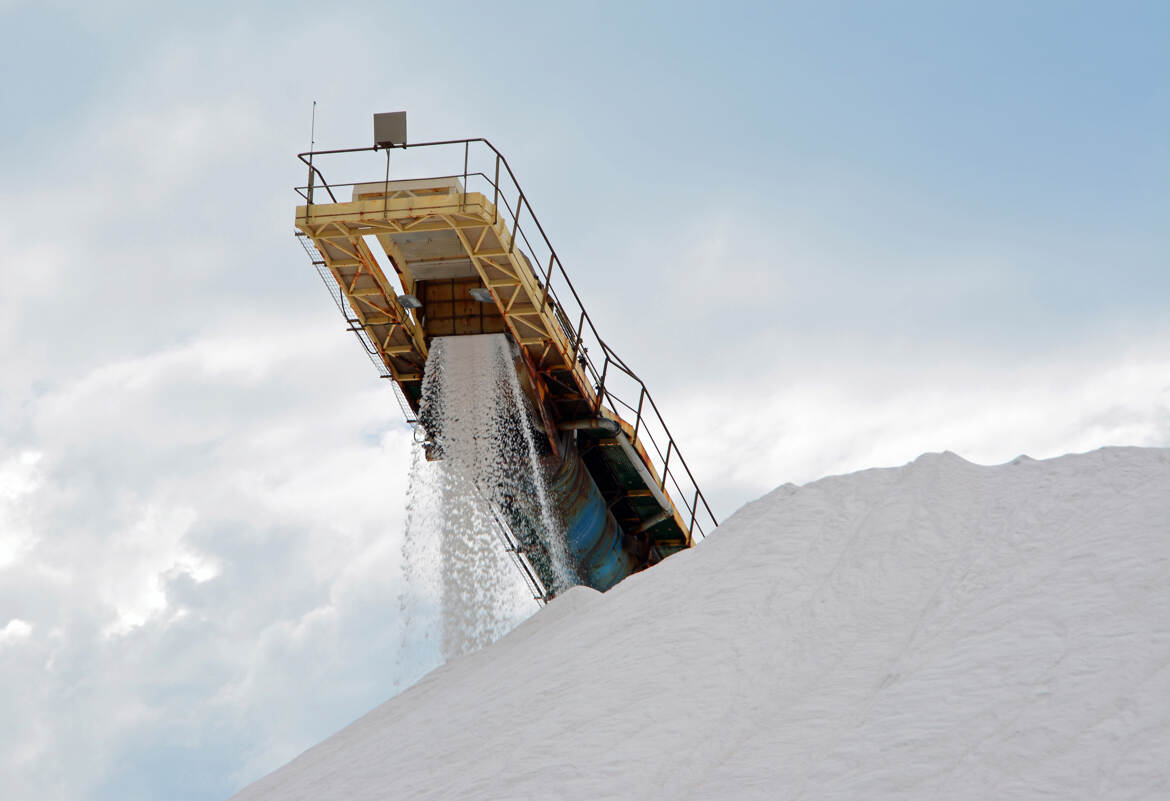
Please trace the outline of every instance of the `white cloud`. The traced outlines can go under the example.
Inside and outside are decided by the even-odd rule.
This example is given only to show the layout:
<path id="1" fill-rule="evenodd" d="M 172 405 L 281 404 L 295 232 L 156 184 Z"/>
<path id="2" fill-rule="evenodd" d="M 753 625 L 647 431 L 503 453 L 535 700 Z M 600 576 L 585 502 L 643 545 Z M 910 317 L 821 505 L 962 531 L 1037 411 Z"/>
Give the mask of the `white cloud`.
<path id="1" fill-rule="evenodd" d="M 916 370 L 854 365 L 837 376 L 804 381 L 799 375 L 767 374 L 671 398 L 672 423 L 691 464 L 720 466 L 720 471 L 698 475 L 706 490 L 725 503 L 722 514 L 782 482 L 804 483 L 825 475 L 908 462 L 923 452 L 951 450 L 976 463 L 1002 463 L 1022 453 L 1038 459 L 1110 445 L 1170 446 L 1170 343 L 1165 341 L 1109 363 L 1091 354 L 1065 354 L 1065 363 L 1035 364 L 1003 370 L 967 365 Z"/>
<path id="2" fill-rule="evenodd" d="M 0 772 L 6 784 L 49 799 L 100 795 L 103 779 L 166 783 L 165 775 L 109 773 L 120 760 L 153 751 L 164 761 L 169 743 L 203 738 L 205 725 L 231 732 L 202 750 L 206 793 L 224 795 L 259 771 L 293 755 L 324 720 L 337 727 L 385 696 L 402 632 L 391 611 L 397 608 L 397 559 L 410 437 L 391 394 L 337 324 L 302 323 L 275 335 L 288 316 L 269 321 L 244 321 L 139 358 L 111 362 L 62 380 L 36 398 L 23 435 L 39 448 L 4 462 L 0 512 L 30 533 L 0 571 L 0 617 L 28 621 L 19 661 L 5 661 L 0 713 L 24 737 L 17 743 L 0 736 Z M 289 709 L 289 697 L 327 676 L 346 685 L 330 692 L 330 708 Z M 77 721 L 69 730 L 38 725 L 45 718 Z M 86 753 L 85 759 L 62 761 L 64 752 Z M 349 660 L 360 650 L 368 655 L 358 665 Z M 25 698 L 19 687 L 37 688 Z"/>
<path id="3" fill-rule="evenodd" d="M 0 646 L 10 642 L 15 642 L 28 637 L 33 629 L 32 625 L 26 621 L 14 618 L 9 621 L 0 631 Z"/>
<path id="4" fill-rule="evenodd" d="M 37 468 L 43 455 L 39 452 L 30 450 L 19 454 L 4 462 L 0 462 L 0 568 L 7 566 L 17 559 L 33 542 L 35 537 L 27 522 L 24 505 L 27 497 L 39 487 L 43 479 Z"/>
<path id="5" fill-rule="evenodd" d="M 98 591 L 100 600 L 114 609 L 115 619 L 103 628 L 102 634 L 106 636 L 123 635 L 168 607 L 162 582 L 164 577 L 173 577 L 177 571 L 189 575 L 198 583 L 212 578 L 218 573 L 214 560 L 195 552 L 184 545 L 183 539 L 198 516 L 191 508 L 161 508 L 149 504 L 139 512 L 139 519 L 128 530 L 117 532 L 103 556 L 115 563 L 99 573 L 112 580 Z"/>

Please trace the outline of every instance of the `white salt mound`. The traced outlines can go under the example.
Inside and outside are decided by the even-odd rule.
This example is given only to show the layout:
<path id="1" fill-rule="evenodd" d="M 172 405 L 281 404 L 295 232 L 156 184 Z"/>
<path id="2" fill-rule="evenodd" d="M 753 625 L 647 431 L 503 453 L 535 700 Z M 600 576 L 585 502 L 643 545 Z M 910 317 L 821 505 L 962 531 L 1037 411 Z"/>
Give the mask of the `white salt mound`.
<path id="1" fill-rule="evenodd" d="M 786 485 L 743 508 L 698 547 L 627 580 L 605 595 L 575 588 L 494 645 L 450 663 L 235 797 L 258 800 L 469 799 L 1163 799 L 1170 798 L 1170 449 L 1109 448 L 1037 463 L 1025 457 L 995 468 L 973 465 L 950 453 L 925 455 L 907 466 L 828 478 L 800 488 Z"/>

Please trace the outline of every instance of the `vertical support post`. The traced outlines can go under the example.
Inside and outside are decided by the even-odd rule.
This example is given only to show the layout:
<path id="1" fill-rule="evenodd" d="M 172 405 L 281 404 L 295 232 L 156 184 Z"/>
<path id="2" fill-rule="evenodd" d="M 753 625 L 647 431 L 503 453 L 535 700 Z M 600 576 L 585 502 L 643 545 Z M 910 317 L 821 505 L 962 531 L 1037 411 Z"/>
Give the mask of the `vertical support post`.
<path id="1" fill-rule="evenodd" d="M 597 393 L 598 391 L 597 403 L 594 412 L 595 414 L 599 412 L 602 400 L 605 390 L 605 384 L 608 367 L 610 360 L 608 353 L 607 352 L 605 361 L 603 365 L 603 372 L 599 383 Z"/>
<path id="2" fill-rule="evenodd" d="M 634 430 L 634 439 L 636 442 L 640 427 L 641 413 L 646 392 L 644 384 L 640 389 L 639 399 L 636 414 L 636 418 Z"/>
<path id="3" fill-rule="evenodd" d="M 390 167 L 390 149 L 387 145 L 386 150 L 386 164 L 384 188 L 384 219 L 388 219 L 388 187 Z"/>
<path id="4" fill-rule="evenodd" d="M 509 248 L 509 255 L 513 252 L 519 225 L 519 219 L 525 199 L 522 191 L 519 196 Z"/>
<path id="5" fill-rule="evenodd" d="M 576 334 L 570 358 L 570 362 L 568 366 L 570 370 L 575 370 L 575 365 L 577 361 L 583 336 L 583 330 L 582 330 L 585 314 L 584 308 L 582 308 L 578 323 L 576 329 Z"/>
<path id="6" fill-rule="evenodd" d="M 670 439 L 668 443 L 668 447 L 664 463 L 662 476 L 660 480 L 660 489 L 664 489 L 669 467 L 669 461 L 673 447 L 673 439 Z"/>
<path id="7" fill-rule="evenodd" d="M 468 166 L 469 144 L 466 140 L 465 143 L 465 148 L 463 174 L 463 178 L 461 202 L 460 207 L 462 211 L 465 207 L 466 196 L 468 191 L 467 182 Z"/>
<path id="8" fill-rule="evenodd" d="M 550 252 L 549 264 L 545 274 L 544 288 L 540 310 L 542 312 L 544 311 L 550 291 L 551 279 L 551 275 L 554 264 L 555 254 Z"/>
<path id="9" fill-rule="evenodd" d="M 500 160 L 499 154 L 497 153 L 495 164 L 495 175 L 493 183 L 493 218 L 492 222 L 494 227 L 498 219 L 499 176 Z"/>
<path id="10" fill-rule="evenodd" d="M 699 496 L 699 490 L 696 484 L 694 497 L 691 508 L 690 520 L 688 524 L 688 532 L 691 536 L 693 542 L 694 537 L 693 536 L 694 524 Z"/>

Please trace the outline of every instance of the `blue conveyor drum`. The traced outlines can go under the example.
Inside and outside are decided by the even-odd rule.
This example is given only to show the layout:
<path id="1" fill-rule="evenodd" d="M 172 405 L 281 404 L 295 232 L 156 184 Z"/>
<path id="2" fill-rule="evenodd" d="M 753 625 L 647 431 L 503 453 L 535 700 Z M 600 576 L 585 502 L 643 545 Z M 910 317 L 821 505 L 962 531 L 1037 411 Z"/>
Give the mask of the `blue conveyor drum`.
<path id="1" fill-rule="evenodd" d="M 637 569 L 629 552 L 622 547 L 622 532 L 596 484 L 584 465 L 575 443 L 573 432 L 568 432 L 562 440 L 562 460 L 559 468 L 549 481 L 551 499 L 561 515 L 570 556 L 582 582 L 599 591 L 606 591 Z"/>

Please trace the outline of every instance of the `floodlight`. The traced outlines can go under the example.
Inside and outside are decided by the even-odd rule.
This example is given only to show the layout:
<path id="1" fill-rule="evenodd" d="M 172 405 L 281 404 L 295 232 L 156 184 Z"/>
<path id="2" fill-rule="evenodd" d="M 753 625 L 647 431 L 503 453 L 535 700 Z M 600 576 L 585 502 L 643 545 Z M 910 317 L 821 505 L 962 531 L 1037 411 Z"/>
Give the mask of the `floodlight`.
<path id="1" fill-rule="evenodd" d="M 413 294 L 405 294 L 397 296 L 397 299 L 401 306 L 408 309 L 419 309 L 423 305 L 419 299 Z"/>
<path id="2" fill-rule="evenodd" d="M 495 300 L 490 290 L 483 287 L 470 288 L 469 293 L 473 299 L 482 303 L 494 303 Z"/>

